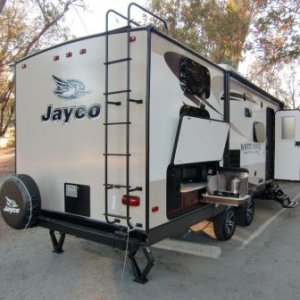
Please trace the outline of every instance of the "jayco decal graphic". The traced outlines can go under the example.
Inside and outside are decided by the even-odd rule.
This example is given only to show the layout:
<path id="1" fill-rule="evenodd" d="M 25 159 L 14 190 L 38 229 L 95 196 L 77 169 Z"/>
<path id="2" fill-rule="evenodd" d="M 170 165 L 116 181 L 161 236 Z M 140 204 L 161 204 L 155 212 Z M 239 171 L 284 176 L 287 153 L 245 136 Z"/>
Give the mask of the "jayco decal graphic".
<path id="1" fill-rule="evenodd" d="M 78 120 L 86 118 L 91 119 L 95 119 L 99 117 L 101 112 L 102 106 L 96 103 L 89 106 L 81 105 L 74 105 L 67 107 L 55 107 L 51 104 L 48 105 L 45 113 L 41 115 L 41 121 L 46 122 L 51 121 L 60 122 L 63 124 L 67 124 L 73 119 Z M 81 81 L 73 79 L 69 80 L 65 80 L 53 75 L 52 76 L 53 80 L 54 80 L 57 88 L 53 91 L 56 96 L 61 99 L 73 102 L 75 100 L 86 95 L 90 94 L 90 91 L 87 91 L 84 84 Z"/>
<path id="2" fill-rule="evenodd" d="M 54 90 L 54 94 L 58 97 L 64 100 L 70 100 L 77 99 L 86 95 L 90 94 L 90 91 L 85 91 L 85 86 L 81 81 L 73 79 L 69 80 L 64 80 L 56 76 L 52 75 L 53 80 L 54 80 L 56 85 L 56 89 Z"/>
<path id="3" fill-rule="evenodd" d="M 82 119 L 87 117 L 90 119 L 94 119 L 100 116 L 101 109 L 101 105 L 99 104 L 94 104 L 89 107 L 83 106 L 75 106 L 59 108 L 53 108 L 53 106 L 52 105 L 48 105 L 46 113 L 45 112 L 42 116 L 41 114 L 41 120 L 42 122 L 53 121 L 62 122 L 65 124 L 70 122 L 71 118 L 72 115 L 75 120 L 77 120 Z"/>
<path id="4" fill-rule="evenodd" d="M 20 212 L 20 209 L 18 205 L 15 200 L 10 199 L 9 197 L 5 196 L 6 200 L 6 205 L 3 210 L 3 211 L 7 212 L 11 214 L 15 213 L 16 214 Z"/>

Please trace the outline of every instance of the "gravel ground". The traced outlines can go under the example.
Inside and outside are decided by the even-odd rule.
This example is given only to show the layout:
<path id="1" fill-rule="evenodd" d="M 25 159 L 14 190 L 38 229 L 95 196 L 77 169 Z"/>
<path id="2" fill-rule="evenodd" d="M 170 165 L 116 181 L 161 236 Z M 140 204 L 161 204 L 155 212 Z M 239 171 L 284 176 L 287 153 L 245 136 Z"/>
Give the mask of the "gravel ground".
<path id="1" fill-rule="evenodd" d="M 149 282 L 143 286 L 132 281 L 133 276 L 128 260 L 123 278 L 122 271 L 124 260 L 124 252 L 115 250 L 103 245 L 68 236 L 65 245 L 63 254 L 56 254 L 51 251 L 51 245 L 47 229 L 35 228 L 25 231 L 18 231 L 8 228 L 0 217 L 0 300 L 71 299 L 101 300 L 112 299 L 210 299 L 244 299 L 300 300 L 299 284 L 300 280 L 300 208 L 281 210 L 280 204 L 270 201 L 257 201 L 255 221 L 250 227 L 238 228 L 232 240 L 225 242 L 218 242 L 201 233 L 190 233 L 183 238 L 189 242 L 220 247 L 222 255 L 217 259 L 191 255 L 154 248 L 155 266 L 148 276 Z M 284 183 L 285 189 L 292 198 L 300 192 L 299 183 Z M 278 215 L 265 230 L 261 229 L 274 215 Z"/>

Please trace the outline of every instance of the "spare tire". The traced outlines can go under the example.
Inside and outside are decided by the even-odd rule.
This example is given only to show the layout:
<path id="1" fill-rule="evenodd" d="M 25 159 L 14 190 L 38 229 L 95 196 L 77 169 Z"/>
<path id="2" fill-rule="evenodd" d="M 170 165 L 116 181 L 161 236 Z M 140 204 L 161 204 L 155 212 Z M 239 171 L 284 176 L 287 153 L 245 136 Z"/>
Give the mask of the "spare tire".
<path id="1" fill-rule="evenodd" d="M 2 216 L 6 223 L 11 227 L 15 229 L 24 229 L 32 227 L 36 225 L 38 216 L 40 212 L 41 206 L 41 202 L 40 193 L 37 185 L 33 179 L 30 176 L 23 174 L 19 175 L 14 175 L 9 177 L 5 179 L 1 187 L 0 192 L 0 208 Z"/>

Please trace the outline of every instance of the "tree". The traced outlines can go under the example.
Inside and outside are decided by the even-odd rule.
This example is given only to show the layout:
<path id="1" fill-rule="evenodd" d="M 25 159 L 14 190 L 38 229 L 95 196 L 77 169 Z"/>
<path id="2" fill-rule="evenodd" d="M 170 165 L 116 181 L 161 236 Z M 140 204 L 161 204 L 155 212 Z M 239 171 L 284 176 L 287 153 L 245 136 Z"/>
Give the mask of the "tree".
<path id="1" fill-rule="evenodd" d="M 296 69 L 295 65 L 289 65 L 283 70 L 283 74 L 284 82 L 281 84 L 286 87 L 281 91 L 281 95 L 284 100 L 287 104 L 287 106 L 291 107 L 292 109 L 296 109 L 296 101 L 299 96 L 300 99 L 300 88 L 299 90 L 300 84 L 300 79 L 297 79 L 296 75 L 297 77 Z M 297 65 L 299 65 L 300 61 L 300 60 L 298 60 Z"/>
<path id="2" fill-rule="evenodd" d="M 300 48 L 300 0 L 270 0 L 258 10 L 252 31 L 248 39 L 251 41 L 250 53 L 255 59 L 250 68 L 250 73 L 246 74 L 251 77 L 252 81 L 263 87 L 260 83 L 262 78 L 272 78 L 273 80 L 269 81 L 267 90 L 286 102 L 288 106 L 295 108 L 297 99 L 300 99 L 300 94 L 296 94 L 297 72 L 300 77 L 300 73 L 295 66 L 299 66 Z"/>
<path id="3" fill-rule="evenodd" d="M 251 55 L 254 59 L 248 73 L 244 75 L 260 86 L 269 90 L 280 96 L 285 96 L 287 85 L 283 84 L 280 77 L 281 71 L 286 64 L 295 64 L 300 56 L 300 0 L 183 0 L 149 0 L 149 6 L 158 15 L 165 18 L 170 25 L 170 34 L 174 37 L 210 59 L 216 63 L 226 63 L 237 69 L 239 65 L 245 58 Z"/>
<path id="4" fill-rule="evenodd" d="M 170 24 L 170 34 L 177 39 L 185 43 L 195 50 L 209 58 L 216 63 L 226 63 L 236 68 L 241 61 L 246 39 L 249 33 L 253 18 L 258 8 L 263 5 L 265 1 L 261 0 L 255 0 L 251 1 L 245 0 L 229 0 L 225 1 L 215 0 L 182 0 L 152 0 L 149 4 L 151 9 L 157 14 L 167 19 L 168 24 Z"/>
<path id="5" fill-rule="evenodd" d="M 299 58 L 300 54 L 300 0 L 269 0 L 257 10 L 252 33 L 250 38 L 255 39 L 256 40 L 251 42 L 253 51 L 262 71 L 270 65 L 274 65 L 283 63 L 285 64 L 290 63 Z"/>
<path id="6" fill-rule="evenodd" d="M 0 15 L 6 2 L 6 0 L 0 0 Z"/>
<path id="7" fill-rule="evenodd" d="M 0 0 L 0 46 L 1 44 L 0 53 L 0 137 L 4 135 L 13 118 L 14 112 L 14 96 L 13 92 L 14 82 L 14 78 L 11 74 L 11 64 L 21 58 L 41 48 L 67 39 L 70 34 L 68 28 L 63 26 L 63 20 L 66 13 L 71 9 L 75 7 L 85 8 L 83 0 L 14 0 L 8 1 L 4 0 Z"/>

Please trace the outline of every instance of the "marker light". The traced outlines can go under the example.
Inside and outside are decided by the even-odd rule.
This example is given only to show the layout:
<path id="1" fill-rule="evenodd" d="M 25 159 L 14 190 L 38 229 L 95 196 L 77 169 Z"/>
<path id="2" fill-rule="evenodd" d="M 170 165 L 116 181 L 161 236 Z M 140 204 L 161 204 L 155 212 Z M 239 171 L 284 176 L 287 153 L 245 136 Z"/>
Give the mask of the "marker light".
<path id="1" fill-rule="evenodd" d="M 140 205 L 140 197 L 136 196 L 133 196 L 129 195 L 129 200 L 127 200 L 127 196 L 125 195 L 123 195 L 122 200 L 122 204 L 131 206 L 136 207 Z"/>
<path id="2" fill-rule="evenodd" d="M 129 38 L 129 42 L 135 42 L 136 40 L 136 36 L 130 36 Z"/>
<path id="3" fill-rule="evenodd" d="M 159 207 L 158 206 L 154 206 L 153 208 L 152 206 L 152 212 L 154 213 L 158 211 L 159 211 Z"/>

